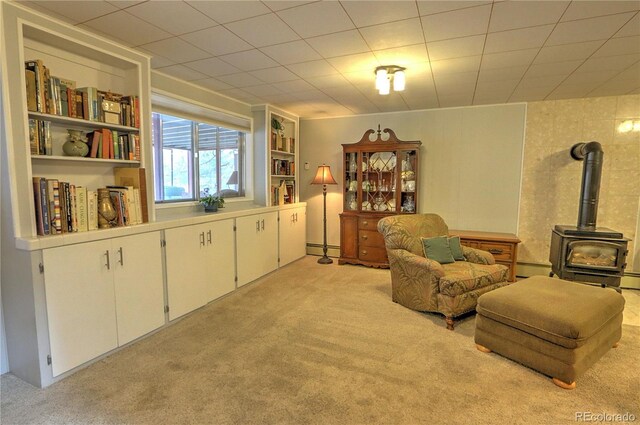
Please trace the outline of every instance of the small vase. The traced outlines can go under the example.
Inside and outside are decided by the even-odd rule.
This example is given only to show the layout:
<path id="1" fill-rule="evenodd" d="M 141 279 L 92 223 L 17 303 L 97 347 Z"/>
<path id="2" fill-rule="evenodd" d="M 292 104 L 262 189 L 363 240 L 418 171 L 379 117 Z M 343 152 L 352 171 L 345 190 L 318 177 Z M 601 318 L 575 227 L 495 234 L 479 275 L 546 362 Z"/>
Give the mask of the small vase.
<path id="1" fill-rule="evenodd" d="M 89 152 L 89 148 L 87 144 L 82 135 L 82 131 L 69 129 L 68 131 L 69 135 L 69 139 L 63 144 L 62 148 L 64 153 L 69 156 L 85 157 Z"/>
<path id="2" fill-rule="evenodd" d="M 205 205 L 204 207 L 204 211 L 207 212 L 217 212 L 218 210 L 218 205 L 216 204 L 214 205 Z"/>
<path id="3" fill-rule="evenodd" d="M 98 189 L 98 224 L 100 229 L 103 229 L 112 227 L 117 216 L 117 214 L 113 205 L 108 189 Z"/>

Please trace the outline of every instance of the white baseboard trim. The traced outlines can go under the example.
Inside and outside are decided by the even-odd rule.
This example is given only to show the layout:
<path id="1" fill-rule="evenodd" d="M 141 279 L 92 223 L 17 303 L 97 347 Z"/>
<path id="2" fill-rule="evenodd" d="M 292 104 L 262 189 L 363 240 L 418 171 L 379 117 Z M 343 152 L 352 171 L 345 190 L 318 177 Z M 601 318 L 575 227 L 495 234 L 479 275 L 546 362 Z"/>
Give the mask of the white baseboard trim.
<path id="1" fill-rule="evenodd" d="M 306 247 L 306 253 L 310 255 L 323 256 L 323 244 L 314 244 L 308 243 Z M 340 247 L 333 245 L 328 245 L 327 256 L 329 257 L 340 258 Z"/>

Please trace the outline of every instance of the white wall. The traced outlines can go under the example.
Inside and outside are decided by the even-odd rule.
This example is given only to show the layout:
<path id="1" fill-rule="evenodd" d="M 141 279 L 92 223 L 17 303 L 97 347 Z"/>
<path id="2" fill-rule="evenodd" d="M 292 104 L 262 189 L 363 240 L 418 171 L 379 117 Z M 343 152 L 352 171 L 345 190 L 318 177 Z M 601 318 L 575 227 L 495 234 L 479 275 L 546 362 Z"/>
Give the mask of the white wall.
<path id="1" fill-rule="evenodd" d="M 5 332 L 4 319 L 2 306 L 1 291 L 0 289 L 0 374 L 3 374 L 9 371 L 9 367 Z M 4 118 L 3 103 L 2 77 L 3 71 L 0 66 L 0 145 L 5 146 Z M 2 20 L 1 11 L 0 12 L 0 34 L 2 31 L 1 24 Z M 2 185 L 0 185 L 0 203 L 2 198 Z M 2 161 L 0 161 L 0 176 L 2 173 Z M 0 259 L 1 257 L 1 243 L 0 245 Z M 1 289 L 1 282 L 0 287 Z"/>
<path id="2" fill-rule="evenodd" d="M 329 186 L 327 200 L 327 220 L 328 244 L 338 246 L 340 241 L 339 214 L 342 210 L 342 143 L 356 143 L 368 128 L 391 128 L 401 140 L 422 140 L 419 203 L 417 211 L 439 213 L 451 228 L 517 233 L 518 215 L 526 107 L 525 103 L 504 105 L 458 108 L 364 115 L 339 118 L 300 121 L 300 163 L 309 162 L 309 170 L 300 169 L 300 198 L 308 203 L 307 222 L 307 243 L 322 243 L 322 190 L 320 186 L 309 186 L 317 167 L 323 163 L 330 165 L 334 176 L 338 182 L 338 186 Z"/>

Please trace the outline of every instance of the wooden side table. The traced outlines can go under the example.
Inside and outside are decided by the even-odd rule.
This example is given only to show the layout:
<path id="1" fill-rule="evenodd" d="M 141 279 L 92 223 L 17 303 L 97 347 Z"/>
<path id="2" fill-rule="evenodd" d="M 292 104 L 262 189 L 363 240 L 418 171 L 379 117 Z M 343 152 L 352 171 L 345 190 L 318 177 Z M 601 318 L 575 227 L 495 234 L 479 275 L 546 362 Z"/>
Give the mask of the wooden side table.
<path id="1" fill-rule="evenodd" d="M 497 263 L 509 267 L 509 281 L 514 282 L 516 279 L 517 247 L 520 240 L 515 234 L 509 233 L 485 232 L 481 231 L 455 230 L 449 229 L 450 236 L 459 236 L 461 240 L 462 245 L 487 251 L 493 255 Z"/>

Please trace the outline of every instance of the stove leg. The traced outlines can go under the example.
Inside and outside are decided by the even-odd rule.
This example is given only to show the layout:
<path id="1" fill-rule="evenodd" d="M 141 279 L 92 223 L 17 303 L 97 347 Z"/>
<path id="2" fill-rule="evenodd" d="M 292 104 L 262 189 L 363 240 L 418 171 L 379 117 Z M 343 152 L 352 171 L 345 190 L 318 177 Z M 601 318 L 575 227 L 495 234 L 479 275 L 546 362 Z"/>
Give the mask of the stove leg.
<path id="1" fill-rule="evenodd" d="M 552 278 L 554 276 L 554 272 L 553 271 L 549 273 L 549 277 Z"/>

